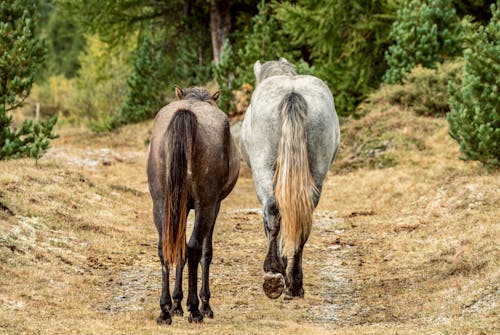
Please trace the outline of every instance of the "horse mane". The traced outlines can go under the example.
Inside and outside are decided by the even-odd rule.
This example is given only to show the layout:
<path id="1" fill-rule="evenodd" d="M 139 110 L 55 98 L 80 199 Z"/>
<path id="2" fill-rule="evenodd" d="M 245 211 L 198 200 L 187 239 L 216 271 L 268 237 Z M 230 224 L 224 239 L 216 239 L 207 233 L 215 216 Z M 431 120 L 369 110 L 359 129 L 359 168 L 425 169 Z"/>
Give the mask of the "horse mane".
<path id="1" fill-rule="evenodd" d="M 215 100 L 213 99 L 213 95 L 209 93 L 209 91 L 203 87 L 190 87 L 184 90 L 183 89 L 184 95 L 183 99 L 191 99 L 213 103 L 215 104 Z"/>
<path id="2" fill-rule="evenodd" d="M 268 78 L 273 76 L 282 75 L 286 75 L 293 76 L 297 75 L 297 73 L 294 65 L 285 60 L 285 61 L 279 60 L 281 61 L 269 61 L 263 64 L 262 64 L 257 80 L 258 84 L 259 83 Z"/>

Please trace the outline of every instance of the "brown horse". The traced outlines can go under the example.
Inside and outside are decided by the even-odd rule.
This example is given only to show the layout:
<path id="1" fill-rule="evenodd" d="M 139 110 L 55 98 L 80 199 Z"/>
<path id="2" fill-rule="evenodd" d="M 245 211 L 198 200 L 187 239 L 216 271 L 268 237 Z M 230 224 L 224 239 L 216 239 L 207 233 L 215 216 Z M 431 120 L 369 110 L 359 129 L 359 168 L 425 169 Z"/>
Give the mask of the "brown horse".
<path id="1" fill-rule="evenodd" d="M 182 275 L 184 264 L 188 262 L 188 287 L 187 308 L 190 313 L 189 322 L 202 322 L 203 316 L 214 317 L 209 302 L 210 297 L 209 282 L 209 268 L 212 257 L 212 236 L 221 201 L 230 193 L 236 182 L 239 171 L 239 153 L 231 135 L 228 118 L 215 104 L 220 92 L 211 95 L 205 88 L 194 87 L 183 90 L 176 86 L 176 94 L 179 100 L 171 103 L 161 109 L 155 119 L 152 132 L 147 170 L 149 187 L 153 202 L 154 221 L 159 235 L 158 252 L 162 266 L 162 289 L 160 301 L 161 314 L 157 319 L 158 324 L 171 324 L 173 315 L 183 315 L 181 301 L 183 297 L 182 286 Z M 195 220 L 192 233 L 186 246 L 186 222 L 190 209 L 195 209 Z M 175 287 L 171 298 L 169 287 L 169 267 L 177 265 Z M 200 311 L 197 290 L 197 273 L 200 260 L 202 271 L 202 286 L 199 294 L 202 304 Z"/>

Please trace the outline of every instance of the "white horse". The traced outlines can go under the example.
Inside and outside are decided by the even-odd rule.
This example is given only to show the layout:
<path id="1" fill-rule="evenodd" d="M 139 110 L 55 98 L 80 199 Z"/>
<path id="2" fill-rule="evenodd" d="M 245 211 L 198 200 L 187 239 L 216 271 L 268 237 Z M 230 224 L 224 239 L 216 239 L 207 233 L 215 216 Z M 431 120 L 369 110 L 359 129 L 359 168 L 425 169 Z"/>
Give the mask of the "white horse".
<path id="1" fill-rule="evenodd" d="M 265 271 L 263 288 L 266 295 L 273 299 L 278 298 L 285 288 L 285 298 L 303 297 L 302 251 L 311 231 L 313 212 L 319 201 L 324 179 L 337 153 L 340 140 L 339 124 L 335 109 L 333 96 L 325 83 L 316 77 L 296 74 L 295 67 L 283 57 L 278 61 L 272 61 L 262 64 L 258 60 L 254 66 L 256 87 L 242 125 L 241 146 L 242 156 L 251 169 L 258 199 L 263 206 L 264 225 L 267 238 L 267 254 L 263 266 Z M 287 274 L 287 255 L 293 258 Z"/>

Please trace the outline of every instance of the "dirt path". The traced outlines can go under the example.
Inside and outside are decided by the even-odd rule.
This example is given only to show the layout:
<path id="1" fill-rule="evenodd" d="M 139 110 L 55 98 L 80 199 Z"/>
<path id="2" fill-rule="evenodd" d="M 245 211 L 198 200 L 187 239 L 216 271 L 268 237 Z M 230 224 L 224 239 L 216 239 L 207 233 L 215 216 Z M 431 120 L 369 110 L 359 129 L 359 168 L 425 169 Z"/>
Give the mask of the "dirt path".
<path id="1" fill-rule="evenodd" d="M 175 318 L 172 327 L 158 327 L 154 321 L 159 311 L 160 277 L 156 232 L 151 219 L 151 207 L 145 173 L 147 125 L 104 136 L 90 135 L 76 131 L 60 138 L 38 166 L 28 160 L 1 162 L 0 201 L 3 209 L 0 216 L 0 334 L 363 334 L 489 334 L 498 331 L 497 312 L 499 297 L 498 242 L 499 193 L 498 176 L 444 156 L 416 156 L 411 159 L 421 162 L 388 169 L 366 169 L 343 174 L 330 173 L 325 183 L 321 201 L 315 213 L 313 231 L 304 251 L 304 299 L 291 301 L 267 299 L 262 291 L 262 265 L 266 244 L 261 215 L 248 168 L 243 164 L 237 186 L 222 206 L 214 234 L 214 254 L 210 277 L 214 317 L 199 325 L 188 324 L 186 317 Z"/>

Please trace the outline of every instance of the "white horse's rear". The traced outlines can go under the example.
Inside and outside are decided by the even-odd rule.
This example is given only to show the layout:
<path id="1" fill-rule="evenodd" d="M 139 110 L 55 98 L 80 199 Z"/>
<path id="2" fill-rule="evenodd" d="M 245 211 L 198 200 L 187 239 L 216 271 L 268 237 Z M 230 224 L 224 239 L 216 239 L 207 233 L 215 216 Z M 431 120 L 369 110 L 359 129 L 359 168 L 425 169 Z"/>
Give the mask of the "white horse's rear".
<path id="1" fill-rule="evenodd" d="M 316 77 L 295 75 L 293 66 L 282 58 L 279 62 L 268 62 L 261 66 L 259 61 L 254 67 L 257 79 L 257 85 L 242 126 L 241 150 L 244 158 L 251 168 L 257 195 L 264 208 L 264 218 L 268 240 L 268 253 L 264 266 L 266 272 L 283 273 L 286 265 L 280 255 L 290 251 L 301 260 L 302 249 L 309 234 L 312 222 L 312 213 L 318 202 L 323 182 L 338 149 L 340 138 L 339 126 L 332 95 L 327 86 Z M 302 278 L 296 280 L 289 274 L 291 285 L 298 281 L 297 285 L 302 289 Z M 295 264 L 295 259 L 291 272 L 299 266 L 301 278 L 301 264 Z M 266 291 L 271 298 L 275 295 Z"/>

